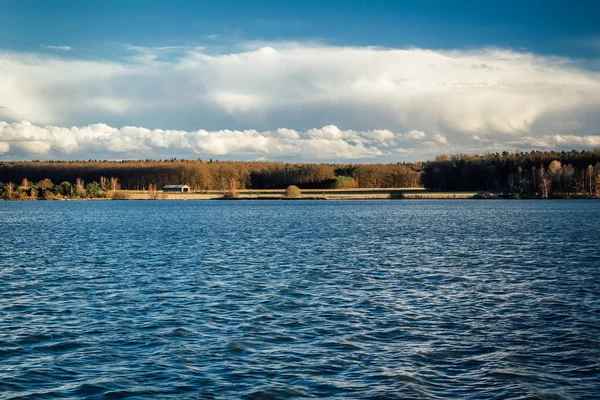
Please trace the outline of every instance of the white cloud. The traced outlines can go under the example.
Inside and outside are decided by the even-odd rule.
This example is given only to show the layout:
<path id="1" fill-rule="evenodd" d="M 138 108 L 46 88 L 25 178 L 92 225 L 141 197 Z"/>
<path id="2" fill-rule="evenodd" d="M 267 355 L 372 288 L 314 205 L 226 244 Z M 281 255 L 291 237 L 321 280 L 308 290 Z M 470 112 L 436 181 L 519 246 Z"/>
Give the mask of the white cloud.
<path id="1" fill-rule="evenodd" d="M 285 127 L 272 131 L 240 130 L 220 130 L 216 131 L 200 130 L 190 131 L 151 129 L 128 126 L 117 129 L 104 124 L 99 124 L 77 127 L 38 126 L 26 121 L 11 123 L 1 121 L 0 126 L 0 153 L 4 159 L 25 158 L 59 159 L 104 158 L 119 159 L 135 157 L 170 157 L 227 156 L 247 159 L 266 158 L 287 158 L 313 160 L 365 159 L 405 152 L 402 146 L 408 143 L 415 147 L 424 147 L 429 139 L 437 143 L 437 134 L 430 137 L 424 134 L 416 141 L 410 138 L 410 134 L 396 134 L 390 131 L 364 131 L 342 130 L 332 125 L 300 132 Z"/>
<path id="2" fill-rule="evenodd" d="M 65 51 L 69 51 L 73 49 L 69 46 L 65 45 L 58 45 L 60 46 L 52 45 L 41 45 L 41 47 L 47 49 L 52 50 Z"/>
<path id="3" fill-rule="evenodd" d="M 449 144 L 448 139 L 444 136 L 439 134 L 435 134 L 433 137 L 434 142 L 441 145 L 447 145 Z"/>
<path id="4" fill-rule="evenodd" d="M 600 148 L 600 135 L 590 135 L 580 136 L 555 134 L 557 135 L 548 135 L 533 137 L 527 136 L 518 141 L 507 143 L 510 145 L 528 145 L 532 147 L 553 149 L 558 147 L 587 148 Z"/>
<path id="5" fill-rule="evenodd" d="M 410 139 L 420 139 L 425 137 L 426 135 L 424 132 L 415 130 L 413 130 L 406 134 L 406 137 Z"/>
<path id="6" fill-rule="evenodd" d="M 408 154 L 415 158 L 431 154 L 484 146 L 539 146 L 543 145 L 586 147 L 595 142 L 600 124 L 600 74 L 566 59 L 498 49 L 439 51 L 420 49 L 390 49 L 290 43 L 263 44 L 259 47 L 245 46 L 241 51 L 215 54 L 201 47 L 177 46 L 153 48 L 129 47 L 124 58 L 115 60 L 83 60 L 36 54 L 0 52 L 0 120 L 13 121 L 29 120 L 38 127 L 46 124 L 67 126 L 79 125 L 98 136 L 104 151 L 129 157 L 156 149 L 189 151 L 200 154 L 329 158 L 384 157 L 388 154 Z M 65 135 L 62 128 L 55 128 L 60 135 L 79 138 L 55 142 L 47 153 L 84 154 L 80 142 L 82 133 Z M 159 126 L 178 130 L 145 130 L 109 129 L 108 125 Z M 3 154 L 34 153 L 11 141 L 10 146 Z M 561 138 L 591 138 L 547 141 L 558 133 Z M 181 148 L 173 145 L 174 137 L 181 141 Z M 107 125 L 89 125 L 100 120 Z"/>
<path id="7" fill-rule="evenodd" d="M 600 147 L 600 135 L 558 135 L 525 136 L 517 140 L 474 139 L 466 144 L 455 144 L 443 135 L 414 131 L 399 133 L 387 130 L 372 130 L 368 131 L 344 130 L 332 125 L 300 131 L 287 128 L 263 131 L 251 130 L 167 130 L 128 126 L 115 128 L 102 123 L 77 127 L 39 126 L 26 121 L 11 123 L 0 121 L 0 159 L 86 159 L 171 158 L 219 157 L 229 159 L 274 159 L 327 161 L 346 160 L 392 161 L 399 155 L 409 160 L 425 160 L 441 153 L 462 152 L 484 152 L 508 150 L 594 148 Z"/>

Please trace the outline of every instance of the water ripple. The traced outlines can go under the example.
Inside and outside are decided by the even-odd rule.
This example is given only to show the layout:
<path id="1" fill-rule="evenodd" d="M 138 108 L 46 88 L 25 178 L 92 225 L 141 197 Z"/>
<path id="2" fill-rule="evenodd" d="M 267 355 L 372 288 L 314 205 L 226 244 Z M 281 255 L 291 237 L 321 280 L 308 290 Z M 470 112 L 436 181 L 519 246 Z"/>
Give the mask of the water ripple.
<path id="1" fill-rule="evenodd" d="M 0 398 L 255 398 L 595 398 L 600 390 L 600 201 L 491 201 L 139 202 L 124 202 L 0 202 L 0 221 L 5 228 L 0 234 Z"/>

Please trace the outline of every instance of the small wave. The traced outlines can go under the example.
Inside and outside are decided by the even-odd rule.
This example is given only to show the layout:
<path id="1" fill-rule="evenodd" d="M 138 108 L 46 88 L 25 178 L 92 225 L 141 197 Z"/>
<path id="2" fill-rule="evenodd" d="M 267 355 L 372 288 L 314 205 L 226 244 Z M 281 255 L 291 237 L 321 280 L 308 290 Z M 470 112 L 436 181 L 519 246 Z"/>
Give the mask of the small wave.
<path id="1" fill-rule="evenodd" d="M 64 352 L 84 347 L 88 345 L 87 343 L 75 342 L 61 342 L 57 343 L 54 343 L 46 345 L 42 345 L 34 347 L 35 351 L 50 352 Z"/>
<path id="2" fill-rule="evenodd" d="M 540 376 L 530 373 L 516 371 L 508 370 L 495 370 L 490 372 L 486 375 L 493 377 L 507 378 L 512 379 L 532 381 L 539 381 L 544 380 Z"/>
<path id="3" fill-rule="evenodd" d="M 237 353 L 242 353 L 248 350 L 248 348 L 241 344 L 241 343 L 233 341 L 234 342 L 230 342 L 227 344 L 227 348 L 230 352 Z"/>
<path id="4" fill-rule="evenodd" d="M 320 344 L 320 346 L 332 349 L 347 351 L 358 351 L 363 349 L 362 347 L 349 341 L 344 340 L 342 341 L 325 341 Z"/>
<path id="5" fill-rule="evenodd" d="M 242 398 L 247 399 L 271 399 L 294 398 L 305 398 L 309 396 L 308 392 L 303 389 L 295 387 L 274 387 L 272 388 L 267 388 L 256 390 L 242 396 Z"/>
<path id="6" fill-rule="evenodd" d="M 71 391 L 72 394 L 76 396 L 86 397 L 101 395 L 105 395 L 109 389 L 108 385 L 106 386 L 98 384 L 84 383 L 79 386 Z"/>

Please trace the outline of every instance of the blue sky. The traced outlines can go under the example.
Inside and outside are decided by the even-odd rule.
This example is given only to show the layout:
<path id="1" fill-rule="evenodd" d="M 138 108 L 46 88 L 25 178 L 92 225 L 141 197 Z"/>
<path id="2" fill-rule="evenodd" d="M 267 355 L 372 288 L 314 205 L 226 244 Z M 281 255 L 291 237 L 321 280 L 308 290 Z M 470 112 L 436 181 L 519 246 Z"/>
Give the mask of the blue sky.
<path id="1" fill-rule="evenodd" d="M 600 146 L 600 2 L 596 1 L 230 1 L 60 1 L 0 0 L 0 159 L 63 158 L 211 157 L 245 159 L 393 161 L 422 159 L 449 152 L 483 152 L 509 150 L 591 148 Z"/>
<path id="2" fill-rule="evenodd" d="M 379 1 L 375 0 L 317 1 L 312 0 L 296 1 L 207 1 L 177 0 L 168 1 L 62 0 L 56 1 L 2 0 L 0 6 L 3 23 L 0 27 L 0 46 L 5 49 L 34 50 L 42 43 L 53 45 L 66 43 L 70 46 L 90 50 L 117 43 L 127 43 L 140 46 L 193 45 L 206 42 L 208 37 L 218 36 L 222 41 L 257 40 L 318 40 L 337 45 L 404 47 L 410 46 L 437 49 L 499 46 L 539 53 L 583 58 L 596 57 L 600 50 L 591 43 L 600 39 L 600 2 L 596 1 L 444 1 Z"/>

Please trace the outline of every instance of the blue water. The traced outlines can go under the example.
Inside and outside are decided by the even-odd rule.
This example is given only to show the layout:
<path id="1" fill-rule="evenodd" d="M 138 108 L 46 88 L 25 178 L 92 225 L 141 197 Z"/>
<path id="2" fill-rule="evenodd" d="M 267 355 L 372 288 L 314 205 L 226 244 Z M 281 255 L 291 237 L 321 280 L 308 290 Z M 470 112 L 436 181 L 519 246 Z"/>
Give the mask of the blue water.
<path id="1" fill-rule="evenodd" d="M 400 201 L 210 201 L 0 202 L 0 398 L 281 398 L 592 398 L 600 396 L 600 201 L 453 201 L 404 200 Z"/>

